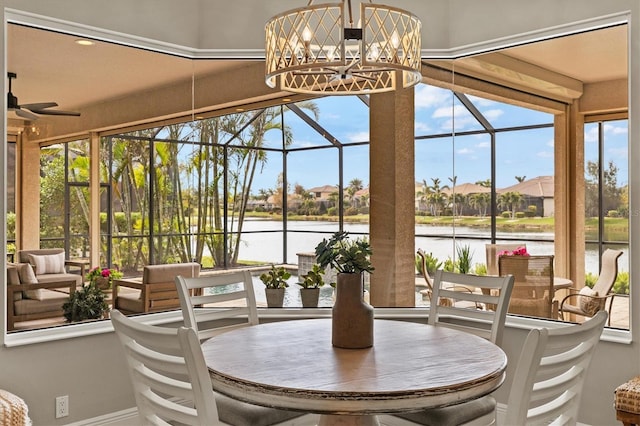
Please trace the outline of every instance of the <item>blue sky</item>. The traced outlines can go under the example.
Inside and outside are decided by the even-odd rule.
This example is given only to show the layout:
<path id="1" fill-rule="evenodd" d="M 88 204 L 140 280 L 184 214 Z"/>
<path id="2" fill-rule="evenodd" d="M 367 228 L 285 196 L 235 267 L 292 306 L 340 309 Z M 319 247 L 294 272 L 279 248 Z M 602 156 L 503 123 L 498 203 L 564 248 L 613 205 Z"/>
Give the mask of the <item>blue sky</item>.
<path id="1" fill-rule="evenodd" d="M 446 138 L 419 140 L 416 144 L 415 179 L 419 182 L 424 179 L 431 185 L 433 177 L 440 179 L 441 185 L 450 184 L 450 178 L 456 175 L 458 184 L 490 179 L 490 140 L 489 135 L 457 136 Z M 553 175 L 553 128 L 524 131 L 498 133 L 496 137 L 497 187 L 506 187 L 518 183 L 514 176 L 526 176 L 527 179 L 545 175 Z M 415 96 L 416 111 L 415 136 L 476 130 L 482 127 L 448 90 L 422 84 L 416 87 Z M 366 105 L 355 96 L 334 96 L 315 100 L 320 111 L 318 121 L 331 135 L 343 143 L 368 141 L 369 113 Z M 291 185 L 300 184 L 306 189 L 327 184 L 338 185 L 337 149 L 324 149 L 288 154 L 288 180 Z M 553 115 L 470 96 L 474 104 L 495 128 L 552 123 Z M 613 161 L 619 168 L 618 182 L 621 186 L 628 181 L 627 131 L 626 122 L 622 121 L 605 125 L 605 159 Z M 345 186 L 351 179 L 359 178 L 366 186 L 369 182 L 368 147 L 345 147 Z M 285 122 L 292 130 L 294 137 L 293 147 L 327 146 L 328 142 L 289 110 L 285 115 Z M 256 180 L 254 194 L 258 189 L 275 187 L 282 160 L 280 155 L 271 154 L 264 171 Z M 585 132 L 585 159 L 597 159 L 597 125 L 589 124 Z M 280 132 L 269 132 L 265 146 L 281 147 Z"/>

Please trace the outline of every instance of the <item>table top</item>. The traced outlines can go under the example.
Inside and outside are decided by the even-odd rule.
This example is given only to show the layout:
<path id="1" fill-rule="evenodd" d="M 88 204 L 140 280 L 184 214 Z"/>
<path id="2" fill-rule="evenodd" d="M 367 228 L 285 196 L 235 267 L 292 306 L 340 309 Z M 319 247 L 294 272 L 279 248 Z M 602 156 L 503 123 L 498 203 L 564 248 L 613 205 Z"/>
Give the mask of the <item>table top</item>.
<path id="1" fill-rule="evenodd" d="M 573 286 L 573 281 L 567 278 L 560 277 L 554 276 L 554 282 L 553 280 L 554 290 L 558 291 L 557 290 L 569 288 Z"/>
<path id="2" fill-rule="evenodd" d="M 263 324 L 230 331 L 204 342 L 202 346 L 214 390 L 244 401 L 262 405 L 321 413 L 355 413 L 362 414 L 398 412 L 445 405 L 480 397 L 493 391 L 503 383 L 507 361 L 506 356 L 498 346 L 477 336 L 448 328 L 403 321 L 374 320 L 374 346 L 366 349 L 342 349 L 331 345 L 331 319 L 307 319 Z"/>

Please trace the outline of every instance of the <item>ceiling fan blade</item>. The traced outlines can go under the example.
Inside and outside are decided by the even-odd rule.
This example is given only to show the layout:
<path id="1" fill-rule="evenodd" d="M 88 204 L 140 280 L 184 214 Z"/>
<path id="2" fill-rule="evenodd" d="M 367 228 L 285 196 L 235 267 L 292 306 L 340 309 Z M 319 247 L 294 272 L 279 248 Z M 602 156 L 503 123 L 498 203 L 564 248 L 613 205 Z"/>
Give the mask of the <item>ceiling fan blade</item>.
<path id="1" fill-rule="evenodd" d="M 20 107 L 34 111 L 35 110 L 41 110 L 46 108 L 55 107 L 59 105 L 55 102 L 43 102 L 41 103 L 37 103 L 21 104 Z"/>
<path id="2" fill-rule="evenodd" d="M 78 116 L 82 115 L 78 112 L 68 111 L 56 110 L 44 109 L 42 110 L 30 110 L 33 112 L 42 115 L 49 115 L 68 116 Z"/>
<path id="3" fill-rule="evenodd" d="M 33 121 L 38 119 L 39 117 L 35 114 L 27 110 L 19 109 L 15 109 L 14 111 L 17 116 Z"/>

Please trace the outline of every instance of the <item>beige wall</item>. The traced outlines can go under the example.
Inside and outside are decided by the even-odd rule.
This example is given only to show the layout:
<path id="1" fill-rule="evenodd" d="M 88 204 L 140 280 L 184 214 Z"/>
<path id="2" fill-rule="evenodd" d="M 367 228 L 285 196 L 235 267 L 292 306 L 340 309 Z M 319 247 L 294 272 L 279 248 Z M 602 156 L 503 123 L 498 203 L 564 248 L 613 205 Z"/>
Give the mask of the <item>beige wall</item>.
<path id="1" fill-rule="evenodd" d="M 0 386 L 24 397 L 29 404 L 34 423 L 51 425 L 64 424 L 124 409 L 134 405 L 119 350 L 112 334 L 108 333 L 10 348 L 0 347 Z M 258 14 L 291 8 L 290 2 L 279 0 L 257 2 L 253 0 L 220 1 L 124 0 L 5 0 L 0 3 L 5 8 L 12 8 L 95 26 L 167 43 L 204 48 L 212 38 L 227 48 L 239 47 L 261 49 L 261 29 L 266 18 Z M 473 0 L 406 0 L 397 2 L 397 6 L 412 10 L 421 16 L 425 23 L 425 48 L 435 55 L 439 48 L 444 56 L 458 52 L 472 52 L 477 42 L 484 46 L 499 45 L 504 42 L 498 39 L 523 33 L 630 10 L 633 14 L 630 28 L 630 83 L 631 117 L 640 109 L 640 18 L 640 2 L 633 0 L 604 1 L 600 0 L 487 0 L 480 2 Z M 637 343 L 627 344 L 603 342 L 598 348 L 587 383 L 590 391 L 585 394 L 580 420 L 595 425 L 604 425 L 613 423 L 612 392 L 617 385 L 640 371 Z M 516 359 L 526 331 L 511 325 L 505 332 L 505 348 L 510 361 Z M 632 121 L 630 125 L 630 161 L 638 164 L 640 147 L 639 123 Z M 54 398 L 59 395 L 70 395 L 70 416 L 60 420 L 54 419 Z M 634 231 L 640 224 L 640 214 L 631 214 L 631 250 L 640 244 L 640 233 Z M 639 185 L 631 189 L 631 212 L 640 212 Z M 505 403 L 509 388 L 509 380 L 497 393 L 500 402 Z M 630 183 L 640 183 L 640 170 L 630 167 Z M 636 336 L 640 325 L 640 315 L 633 315 L 631 327 Z M 246 10 L 252 10 L 250 23 L 248 18 L 238 25 L 236 16 L 242 17 Z M 631 277 L 640 276 L 640 267 L 637 262 L 631 266 Z M 0 156 L 0 167 L 5 168 L 5 153 Z M 638 304 L 638 294 L 632 294 L 632 303 Z M 6 187 L 3 174 L 0 178 L 0 187 Z M 0 308 L 0 317 L 4 318 L 4 302 Z M 4 196 L 0 202 L 4 212 Z M 4 126 L 0 134 L 6 134 Z"/>

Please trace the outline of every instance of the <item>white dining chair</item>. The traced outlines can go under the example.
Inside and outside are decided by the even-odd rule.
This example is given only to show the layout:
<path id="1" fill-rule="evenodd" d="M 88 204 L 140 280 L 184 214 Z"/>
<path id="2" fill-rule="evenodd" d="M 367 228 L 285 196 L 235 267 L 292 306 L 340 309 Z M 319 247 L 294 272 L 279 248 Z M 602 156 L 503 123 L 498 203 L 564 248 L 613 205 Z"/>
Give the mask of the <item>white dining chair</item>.
<path id="1" fill-rule="evenodd" d="M 195 425 L 224 425 L 247 426 L 295 425 L 295 419 L 303 415 L 302 413 L 259 406 L 242 402 L 213 392 L 211 382 L 197 334 L 193 328 L 185 327 L 174 328 L 149 325 L 141 323 L 129 318 L 117 310 L 112 310 L 111 319 L 114 329 L 123 348 L 138 410 L 138 420 L 141 425 L 165 425 L 174 424 Z"/>
<path id="2" fill-rule="evenodd" d="M 257 325 L 259 321 L 251 273 L 246 270 L 235 270 L 235 271 L 189 278 L 178 275 L 175 279 L 185 326 L 195 328 L 201 341 L 225 331 L 242 326 Z"/>
<path id="3" fill-rule="evenodd" d="M 606 311 L 602 310 L 589 320 L 581 324 L 570 325 L 565 327 L 549 329 L 545 328 L 531 330 L 524 344 L 518 361 L 509 395 L 504 424 L 509 425 L 551 424 L 556 425 L 576 425 L 581 396 L 587 373 L 595 348 L 598 343 L 608 315 Z"/>
<path id="4" fill-rule="evenodd" d="M 480 336 L 498 345 L 501 344 L 508 306 L 514 283 L 514 276 L 481 276 L 455 273 L 438 270 L 435 275 L 431 303 L 429 310 L 428 324 L 432 325 L 453 328 Z M 471 424 L 495 424 L 497 403 L 493 396 L 487 395 L 481 398 L 447 407 L 425 409 L 419 412 L 396 414 L 395 416 L 421 425 L 440 426 Z M 452 287 L 464 286 L 478 289 L 474 293 L 455 291 Z M 450 305 L 442 305 L 434 302 L 444 297 L 452 299 L 454 303 Z M 465 319 L 469 321 L 450 322 L 441 319 L 452 316 Z M 480 304 L 486 309 L 477 309 Z"/>

